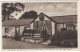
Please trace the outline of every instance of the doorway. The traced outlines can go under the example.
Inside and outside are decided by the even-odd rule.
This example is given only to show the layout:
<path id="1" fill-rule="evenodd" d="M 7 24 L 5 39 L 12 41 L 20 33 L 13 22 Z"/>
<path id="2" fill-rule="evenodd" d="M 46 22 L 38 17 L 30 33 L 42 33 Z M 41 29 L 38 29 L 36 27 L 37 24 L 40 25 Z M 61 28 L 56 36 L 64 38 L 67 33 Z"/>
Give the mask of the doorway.
<path id="1" fill-rule="evenodd" d="M 16 40 L 20 40 L 20 26 L 16 26 L 15 29 L 15 38 Z"/>

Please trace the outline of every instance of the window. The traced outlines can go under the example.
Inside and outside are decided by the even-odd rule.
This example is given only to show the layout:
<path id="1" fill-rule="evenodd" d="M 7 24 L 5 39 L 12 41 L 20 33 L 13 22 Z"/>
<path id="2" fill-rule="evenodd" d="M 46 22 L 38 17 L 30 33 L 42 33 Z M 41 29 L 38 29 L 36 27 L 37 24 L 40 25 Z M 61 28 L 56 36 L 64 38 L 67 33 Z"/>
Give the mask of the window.
<path id="1" fill-rule="evenodd" d="M 5 28 L 5 33 L 8 33 L 9 31 L 9 29 L 7 28 Z"/>
<path id="2" fill-rule="evenodd" d="M 67 29 L 69 30 L 73 30 L 73 25 L 68 25 Z"/>

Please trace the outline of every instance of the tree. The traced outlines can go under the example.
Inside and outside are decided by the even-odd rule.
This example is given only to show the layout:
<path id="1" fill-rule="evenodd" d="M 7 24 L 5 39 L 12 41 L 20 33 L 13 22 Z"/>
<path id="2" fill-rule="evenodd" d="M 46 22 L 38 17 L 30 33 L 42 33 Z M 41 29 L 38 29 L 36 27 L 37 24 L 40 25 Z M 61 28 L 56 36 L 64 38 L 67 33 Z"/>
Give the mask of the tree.
<path id="1" fill-rule="evenodd" d="M 36 18 L 38 15 L 36 11 L 28 11 L 30 12 L 26 12 L 23 14 L 22 15 L 20 18 L 21 19 L 33 18 Z"/>
<path id="2" fill-rule="evenodd" d="M 25 6 L 23 5 L 25 4 L 19 3 L 3 3 L 2 6 L 2 19 L 5 20 L 5 19 L 9 20 L 9 18 L 10 14 L 16 11 L 18 12 L 19 10 L 19 12 L 23 11 Z"/>

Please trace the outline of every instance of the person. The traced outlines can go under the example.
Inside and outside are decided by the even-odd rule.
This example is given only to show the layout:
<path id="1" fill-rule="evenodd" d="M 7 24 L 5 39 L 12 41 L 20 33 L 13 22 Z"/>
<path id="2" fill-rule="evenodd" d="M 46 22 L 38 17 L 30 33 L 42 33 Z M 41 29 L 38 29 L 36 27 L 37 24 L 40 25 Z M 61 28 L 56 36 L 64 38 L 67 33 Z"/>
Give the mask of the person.
<path id="1" fill-rule="evenodd" d="M 44 24 L 41 31 L 41 35 L 42 41 L 43 43 L 47 41 L 47 28 L 45 24 Z"/>

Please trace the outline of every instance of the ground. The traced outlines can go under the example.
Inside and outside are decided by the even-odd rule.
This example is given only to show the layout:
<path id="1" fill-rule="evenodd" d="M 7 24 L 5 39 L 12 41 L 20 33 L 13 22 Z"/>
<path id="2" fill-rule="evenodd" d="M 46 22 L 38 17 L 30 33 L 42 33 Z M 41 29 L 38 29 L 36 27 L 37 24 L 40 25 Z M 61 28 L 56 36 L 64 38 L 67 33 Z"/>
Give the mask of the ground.
<path id="1" fill-rule="evenodd" d="M 45 45 L 41 43 L 40 44 L 27 42 L 19 41 L 13 40 L 10 38 L 2 38 L 2 48 L 5 49 L 45 49 L 49 48 L 47 49 L 51 48 L 49 49 L 62 48 L 71 48 L 69 47 L 60 46 L 50 45 Z"/>
<path id="2" fill-rule="evenodd" d="M 62 48 L 58 46 L 52 46 L 48 45 L 38 44 L 27 42 L 19 41 L 13 40 L 10 38 L 2 38 L 2 48 L 5 49 L 34 49 L 47 48 L 53 48 L 51 49 L 56 48 Z"/>

